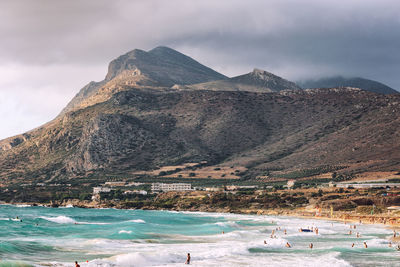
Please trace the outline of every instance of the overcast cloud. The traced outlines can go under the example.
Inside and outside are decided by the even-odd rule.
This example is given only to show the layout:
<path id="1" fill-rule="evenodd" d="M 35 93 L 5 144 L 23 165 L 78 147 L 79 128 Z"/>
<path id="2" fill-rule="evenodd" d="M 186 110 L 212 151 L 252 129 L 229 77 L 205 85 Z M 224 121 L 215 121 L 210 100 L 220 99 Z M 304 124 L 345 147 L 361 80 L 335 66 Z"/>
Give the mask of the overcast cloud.
<path id="1" fill-rule="evenodd" d="M 114 58 L 134 48 L 148 50 L 160 45 L 165 45 L 182 52 L 226 75 L 232 76 L 249 72 L 255 67 L 264 69 L 294 81 L 331 75 L 359 76 L 379 81 L 400 90 L 400 1 L 338 0 L 334 1 L 308 0 L 245 1 L 225 0 L 204 0 L 200 1 L 178 0 L 109 1 L 104 0 L 80 1 L 29 0 L 21 1 L 0 1 L 0 74 L 0 138 L 18 134 L 36 127 L 54 118 L 76 93 L 86 84 L 92 80 L 98 81 L 103 79 L 107 70 L 107 64 Z"/>

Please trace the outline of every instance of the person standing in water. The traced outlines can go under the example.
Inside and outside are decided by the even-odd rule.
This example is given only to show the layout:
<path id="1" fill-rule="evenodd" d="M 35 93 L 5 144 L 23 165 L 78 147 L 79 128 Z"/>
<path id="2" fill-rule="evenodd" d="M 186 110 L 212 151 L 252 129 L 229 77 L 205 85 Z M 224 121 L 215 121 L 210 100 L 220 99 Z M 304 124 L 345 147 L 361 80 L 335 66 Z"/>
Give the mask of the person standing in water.
<path id="1" fill-rule="evenodd" d="M 287 248 L 291 248 L 291 246 L 289 242 L 287 242 L 286 245 Z"/>
<path id="2" fill-rule="evenodd" d="M 76 260 L 75 263 L 75 267 L 80 267 L 80 266 Z"/>
<path id="3" fill-rule="evenodd" d="M 364 248 L 368 248 L 368 246 L 366 242 L 363 242 L 364 246 Z"/>
<path id="4" fill-rule="evenodd" d="M 313 243 L 310 243 L 309 248 L 312 249 L 313 249 Z"/>
<path id="5" fill-rule="evenodd" d="M 190 264 L 191 258 L 190 253 L 187 253 L 187 259 L 185 263 L 186 264 Z"/>

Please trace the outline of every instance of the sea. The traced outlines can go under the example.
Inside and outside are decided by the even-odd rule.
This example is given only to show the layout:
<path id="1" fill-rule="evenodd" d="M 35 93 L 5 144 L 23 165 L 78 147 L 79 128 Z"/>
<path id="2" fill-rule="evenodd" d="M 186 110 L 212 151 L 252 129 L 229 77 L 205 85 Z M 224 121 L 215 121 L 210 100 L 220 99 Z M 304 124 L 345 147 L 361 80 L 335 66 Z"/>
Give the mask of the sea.
<path id="1" fill-rule="evenodd" d="M 396 251 L 395 244 L 391 248 L 387 238 L 393 234 L 392 230 L 379 225 L 368 225 L 356 224 L 356 229 L 350 228 L 350 223 L 278 216 L 263 216 L 220 213 L 158 211 L 103 209 L 57 208 L 17 205 L 0 205 L 0 266 L 74 266 L 75 260 L 82 266 L 184 266 L 189 252 L 191 256 L 191 266 L 319 266 L 400 266 L 400 251 Z M 318 232 L 299 232 L 299 228 L 314 229 L 318 227 Z M 364 248 L 363 242 L 367 243 L 368 248 Z M 314 248 L 308 248 L 311 242 Z M 286 247 L 286 243 L 290 244 L 291 248 Z M 357 231 L 361 236 L 357 238 Z"/>

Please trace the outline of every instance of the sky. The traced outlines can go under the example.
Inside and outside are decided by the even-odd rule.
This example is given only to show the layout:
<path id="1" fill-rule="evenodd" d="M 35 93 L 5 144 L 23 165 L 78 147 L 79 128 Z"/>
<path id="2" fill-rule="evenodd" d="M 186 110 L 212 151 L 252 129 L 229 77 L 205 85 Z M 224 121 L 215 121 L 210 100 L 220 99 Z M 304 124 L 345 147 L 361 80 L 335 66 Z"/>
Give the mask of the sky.
<path id="1" fill-rule="evenodd" d="M 161 45 L 171 47 L 228 76 L 234 76 L 250 72 L 255 67 L 263 69 L 293 81 L 336 75 L 357 76 L 379 81 L 400 91 L 400 0 L 245 0 L 201 0 L 93 0 L 81 1 L 59 0 L 2 0 L 0 4 L 0 87 L 0 139 L 19 134 L 39 126 L 56 117 L 62 109 L 84 85 L 91 81 L 100 81 L 105 77 L 109 61 L 135 48 L 148 50 Z"/>

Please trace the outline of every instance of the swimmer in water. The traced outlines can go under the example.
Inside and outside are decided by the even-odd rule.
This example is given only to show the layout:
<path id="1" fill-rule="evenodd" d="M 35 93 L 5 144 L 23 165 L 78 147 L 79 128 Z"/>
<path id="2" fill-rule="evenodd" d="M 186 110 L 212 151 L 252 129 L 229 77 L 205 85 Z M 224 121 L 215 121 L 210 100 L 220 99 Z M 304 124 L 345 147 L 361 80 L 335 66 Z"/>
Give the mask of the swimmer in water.
<path id="1" fill-rule="evenodd" d="M 187 253 L 187 259 L 185 263 L 186 264 L 190 264 L 191 258 L 190 253 Z"/>

